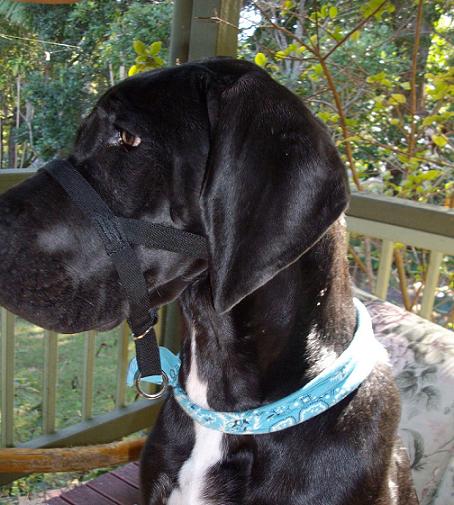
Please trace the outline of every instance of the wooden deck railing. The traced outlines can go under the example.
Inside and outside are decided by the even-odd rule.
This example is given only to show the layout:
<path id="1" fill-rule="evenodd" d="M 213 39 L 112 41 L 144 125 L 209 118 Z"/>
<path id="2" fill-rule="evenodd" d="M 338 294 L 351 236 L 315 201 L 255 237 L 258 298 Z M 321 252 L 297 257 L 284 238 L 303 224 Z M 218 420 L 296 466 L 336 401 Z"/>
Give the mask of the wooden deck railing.
<path id="1" fill-rule="evenodd" d="M 419 315 L 427 319 L 431 319 L 435 296 L 438 285 L 441 264 L 444 256 L 449 255 L 454 255 L 454 210 L 427 204 L 422 204 L 397 198 L 361 193 L 353 193 L 351 203 L 347 217 L 347 224 L 349 231 L 376 238 L 382 239 L 380 261 L 374 293 L 382 299 L 386 299 L 392 267 L 394 243 L 401 243 L 430 251 L 430 257 Z"/>
<path id="2" fill-rule="evenodd" d="M 95 356 L 95 332 L 86 332 L 85 339 L 83 369 L 81 423 L 56 431 L 57 404 L 56 399 L 58 352 L 59 336 L 53 332 L 45 332 L 43 392 L 43 435 L 18 446 L 31 448 L 79 445 L 111 442 L 129 434 L 151 426 L 158 412 L 159 404 L 143 400 L 126 404 L 126 377 L 128 361 L 129 330 L 124 323 L 119 330 L 116 368 L 117 374 L 115 390 L 115 409 L 108 413 L 93 417 Z M 389 282 L 393 257 L 393 243 L 398 242 L 429 250 L 431 254 L 420 313 L 423 317 L 430 318 L 437 286 L 439 268 L 444 255 L 454 255 L 454 211 L 393 198 L 361 194 L 353 195 L 347 218 L 348 231 L 382 239 L 381 259 L 374 293 L 385 300 Z M 15 316 L 1 308 L 1 447 L 14 446 L 15 348 Z M 158 334 L 162 343 L 175 350 L 179 333 L 177 309 L 172 305 L 162 309 Z M 0 193 L 33 174 L 34 170 L 1 170 L 0 175 Z M 0 475 L 0 485 L 13 480 L 20 475 Z"/>

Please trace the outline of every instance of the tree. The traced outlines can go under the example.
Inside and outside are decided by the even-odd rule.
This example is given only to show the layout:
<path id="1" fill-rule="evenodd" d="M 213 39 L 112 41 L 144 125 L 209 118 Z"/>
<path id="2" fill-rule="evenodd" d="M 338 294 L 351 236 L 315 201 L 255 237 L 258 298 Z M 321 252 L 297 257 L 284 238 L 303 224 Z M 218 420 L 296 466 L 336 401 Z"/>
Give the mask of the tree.
<path id="1" fill-rule="evenodd" d="M 451 189 L 446 185 L 452 177 L 452 146 L 449 139 L 453 115 L 452 68 L 448 40 L 453 31 L 444 1 L 434 1 L 427 6 L 420 0 L 414 5 L 403 1 L 397 6 L 389 0 L 349 1 L 332 2 L 328 1 L 311 2 L 297 1 L 252 1 L 250 8 L 260 14 L 260 22 L 253 35 L 246 39 L 243 54 L 247 57 L 258 53 L 258 62 L 309 102 L 313 110 L 334 129 L 339 146 L 344 155 L 358 189 L 379 184 L 383 192 L 441 204 Z"/>
<path id="2" fill-rule="evenodd" d="M 70 149 L 77 126 L 96 100 L 107 88 L 126 76 L 126 69 L 133 63 L 136 56 L 132 46 L 135 39 L 163 41 L 162 53 L 165 57 L 167 53 L 172 5 L 170 0 L 160 2 L 146 3 L 134 0 L 121 0 L 114 2 L 107 0 L 89 0 L 72 5 L 51 6 L 18 4 L 9 0 L 0 0 L 0 26 L 6 38 L 1 39 L 0 53 L 7 70 L 0 79 L 0 93 L 3 105 L 3 134 L 1 146 L 5 148 L 9 143 L 20 156 L 5 158 L 0 166 L 24 166 L 64 154 Z M 16 81 L 20 78 L 20 96 L 18 100 Z M 17 122 L 14 110 L 19 110 Z"/>
<path id="3" fill-rule="evenodd" d="M 453 20 L 449 10 L 449 2 L 437 0 L 431 2 L 396 0 L 342 0 L 335 2 L 329 0 L 307 1 L 256 0 L 247 2 L 245 17 L 258 21 L 254 30 L 249 29 L 241 36 L 243 57 L 251 58 L 304 98 L 320 118 L 328 124 L 350 171 L 353 183 L 359 191 L 365 189 L 420 201 L 453 206 L 453 151 L 452 134 L 454 79 L 452 50 Z M 417 302 L 427 267 L 427 253 L 398 246 L 394 251 L 403 304 L 410 310 Z M 363 278 L 372 288 L 376 264 L 376 241 L 354 239 L 350 249 L 352 258 L 362 274 L 357 280 L 364 286 Z M 449 283 L 449 276 L 446 272 L 444 279 Z M 407 289 L 407 275 L 411 281 Z"/>

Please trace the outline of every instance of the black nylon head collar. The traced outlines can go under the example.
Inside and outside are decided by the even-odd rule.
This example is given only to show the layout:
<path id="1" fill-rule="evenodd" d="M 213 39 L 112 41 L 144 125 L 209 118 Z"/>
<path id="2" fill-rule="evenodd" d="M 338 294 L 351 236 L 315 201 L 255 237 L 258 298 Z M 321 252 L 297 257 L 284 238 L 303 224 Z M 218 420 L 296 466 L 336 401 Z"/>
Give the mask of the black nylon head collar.
<path id="1" fill-rule="evenodd" d="M 138 366 L 141 377 L 162 374 L 159 352 L 154 327 L 157 321 L 157 309 L 151 308 L 147 286 L 136 254 L 130 245 L 139 244 L 149 247 L 166 250 L 198 258 L 208 259 L 206 238 L 178 229 L 134 219 L 117 217 L 85 178 L 67 160 L 53 160 L 39 170 L 44 171 L 60 184 L 70 198 L 90 221 L 102 241 L 107 254 L 111 259 L 116 269 L 130 305 L 128 322 L 135 341 Z"/>

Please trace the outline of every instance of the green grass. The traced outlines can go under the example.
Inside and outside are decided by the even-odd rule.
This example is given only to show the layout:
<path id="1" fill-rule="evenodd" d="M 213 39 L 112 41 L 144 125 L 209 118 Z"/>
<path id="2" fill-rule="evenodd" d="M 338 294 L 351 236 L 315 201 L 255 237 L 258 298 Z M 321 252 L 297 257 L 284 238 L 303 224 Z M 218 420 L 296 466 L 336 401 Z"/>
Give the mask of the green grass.
<path id="1" fill-rule="evenodd" d="M 15 443 L 27 442 L 43 434 L 43 410 L 44 344 L 45 333 L 41 328 L 18 318 L 16 321 L 14 431 Z M 76 424 L 82 420 L 83 359 L 85 334 L 58 335 L 58 360 L 56 430 Z M 119 334 L 119 328 L 96 335 L 93 416 L 115 409 L 116 375 Z M 8 486 L 0 487 L 0 505 L 16 503 L 17 497 L 63 487 L 92 478 L 105 469 L 93 472 L 81 473 L 38 474 L 20 479 Z M 128 388 L 127 403 L 133 402 L 135 396 L 135 391 Z M 133 345 L 131 341 L 130 353 Z"/>

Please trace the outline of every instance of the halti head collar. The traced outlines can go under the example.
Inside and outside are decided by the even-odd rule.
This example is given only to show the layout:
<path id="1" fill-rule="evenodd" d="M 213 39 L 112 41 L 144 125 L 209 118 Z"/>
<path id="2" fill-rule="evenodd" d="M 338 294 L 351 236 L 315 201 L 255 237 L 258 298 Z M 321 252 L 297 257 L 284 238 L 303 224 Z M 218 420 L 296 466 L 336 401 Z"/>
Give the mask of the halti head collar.
<path id="1" fill-rule="evenodd" d="M 173 228 L 140 220 L 117 217 L 90 184 L 73 166 L 69 161 L 55 159 L 41 168 L 60 184 L 70 198 L 91 222 L 102 241 L 107 254 L 114 264 L 127 297 L 130 309 L 128 321 L 135 343 L 137 362 L 139 372 L 136 384 L 139 393 L 153 399 L 159 398 L 164 394 L 168 381 L 161 367 L 160 355 L 154 328 L 157 321 L 157 311 L 155 307 L 151 307 L 146 282 L 136 254 L 131 246 L 140 244 L 151 248 L 162 249 L 205 260 L 208 256 L 206 238 L 194 234 Z M 140 379 L 154 375 L 162 376 L 162 389 L 155 395 L 145 395 L 140 388 Z"/>

